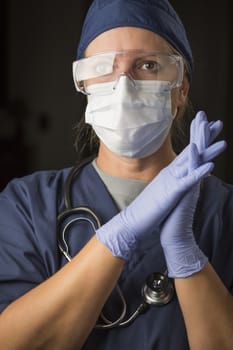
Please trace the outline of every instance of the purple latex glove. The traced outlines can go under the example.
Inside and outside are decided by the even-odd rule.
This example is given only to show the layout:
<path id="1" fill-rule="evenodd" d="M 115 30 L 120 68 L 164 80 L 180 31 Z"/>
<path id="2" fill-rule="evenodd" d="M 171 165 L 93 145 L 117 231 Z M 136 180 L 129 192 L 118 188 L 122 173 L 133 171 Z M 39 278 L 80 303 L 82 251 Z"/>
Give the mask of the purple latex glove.
<path id="1" fill-rule="evenodd" d="M 208 261 L 207 257 L 203 253 L 198 246 L 193 235 L 193 219 L 195 212 L 196 206 L 199 196 L 199 184 L 197 184 L 183 197 L 175 208 L 170 214 L 162 226 L 161 235 L 160 237 L 167 265 L 168 272 L 168 276 L 172 278 L 184 278 L 189 276 L 202 270 L 205 265 Z"/>
<path id="2" fill-rule="evenodd" d="M 226 143 L 224 140 L 216 142 L 213 145 L 212 143 L 220 133 L 223 127 L 223 123 L 220 120 L 208 122 L 207 117 L 204 111 L 199 111 L 196 115 L 191 124 L 190 131 L 190 143 L 195 143 L 198 149 L 199 154 L 201 163 L 205 163 L 213 159 L 221 153 L 226 147 Z"/>
<path id="3" fill-rule="evenodd" d="M 184 194 L 197 183 L 213 169 L 213 163 L 207 163 L 197 167 L 190 175 L 189 170 L 192 164 L 200 164 L 199 157 L 197 148 L 195 144 L 190 144 L 185 149 L 176 159 L 161 171 L 156 177 L 140 194 L 131 204 L 114 217 L 108 222 L 96 231 L 97 238 L 105 245 L 109 248 L 113 255 L 120 257 L 125 260 L 129 259 L 132 253 L 137 246 L 137 240 L 146 238 L 154 228 L 158 227 L 169 213 L 173 209 Z"/>
<path id="4" fill-rule="evenodd" d="M 199 195 L 200 185 L 196 184 L 180 201 L 167 218 L 162 227 L 161 236 L 161 244 L 163 248 L 167 264 L 168 272 L 169 277 L 178 278 L 182 278 L 187 277 L 202 270 L 208 260 L 196 243 L 193 233 L 193 220 Z M 191 141 L 196 144 L 200 155 L 199 161 L 203 162 L 213 158 L 223 151 L 227 144 L 223 141 L 217 142 L 208 148 L 210 144 L 218 135 L 222 128 L 222 123 L 219 121 L 209 123 L 204 112 L 199 112 L 191 124 L 190 135 Z M 196 168 L 197 164 L 190 164 L 189 174 Z"/>
<path id="5" fill-rule="evenodd" d="M 212 148 L 207 146 L 200 157 L 196 144 L 191 143 L 187 146 L 182 153 L 177 156 L 175 160 L 162 170 L 131 204 L 114 217 L 108 222 L 96 231 L 97 238 L 111 251 L 114 256 L 118 256 L 125 260 L 129 259 L 132 253 L 137 246 L 138 240 L 146 239 L 153 229 L 160 225 L 185 194 L 187 192 L 204 177 L 212 171 L 213 167 L 213 163 L 209 162 L 211 158 Z M 204 127 L 204 123 L 200 123 L 201 134 L 205 132 L 201 130 Z M 206 164 L 204 159 L 209 159 Z"/>

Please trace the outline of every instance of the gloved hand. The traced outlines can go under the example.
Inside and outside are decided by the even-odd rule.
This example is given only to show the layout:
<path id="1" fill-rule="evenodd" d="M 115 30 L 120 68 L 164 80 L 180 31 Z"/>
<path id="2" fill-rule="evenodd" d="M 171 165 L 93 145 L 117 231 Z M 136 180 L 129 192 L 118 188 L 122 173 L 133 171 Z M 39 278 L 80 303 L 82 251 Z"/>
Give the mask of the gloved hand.
<path id="1" fill-rule="evenodd" d="M 205 163 L 213 159 L 218 155 L 225 149 L 226 145 L 226 141 L 220 141 L 216 142 L 212 145 L 213 140 L 214 141 L 221 131 L 223 127 L 223 123 L 220 120 L 208 122 L 207 117 L 204 111 L 199 111 L 196 116 L 193 120 L 190 127 L 190 143 L 195 143 L 198 149 L 199 154 L 201 163 Z M 205 149 L 208 147 L 208 150 Z"/>
<path id="2" fill-rule="evenodd" d="M 180 201 L 167 218 L 162 227 L 161 236 L 161 244 L 163 248 L 167 265 L 169 277 L 178 278 L 183 278 L 191 275 L 203 269 L 208 260 L 196 243 L 193 233 L 193 220 L 199 195 L 200 185 L 198 182 Z M 225 149 L 226 144 L 224 141 L 220 141 L 209 147 L 208 153 L 206 150 L 211 142 L 215 139 L 222 129 L 222 124 L 220 121 L 208 123 L 206 116 L 204 112 L 199 112 L 191 124 L 190 135 L 191 142 L 196 143 L 200 156 L 199 161 L 203 162 L 207 161 L 211 158 L 216 156 Z M 191 173 L 196 166 L 195 164 L 190 164 L 189 172 Z"/>
<path id="3" fill-rule="evenodd" d="M 200 271 L 208 261 L 207 257 L 203 253 L 198 246 L 193 235 L 193 220 L 197 203 L 199 196 L 200 184 L 196 184 L 180 201 L 175 208 L 166 219 L 162 227 L 160 238 L 166 261 L 168 272 L 168 276 L 172 278 L 184 278 Z"/>
<path id="4" fill-rule="evenodd" d="M 137 241 L 146 237 L 154 228 L 158 227 L 183 196 L 187 192 L 205 176 L 213 170 L 213 163 L 209 162 L 212 156 L 213 148 L 207 147 L 202 153 L 202 157 L 199 156 L 197 145 L 192 143 L 187 146 L 182 153 L 177 156 L 175 160 L 162 170 L 131 204 L 114 217 L 108 222 L 96 231 L 97 238 L 105 245 L 109 248 L 113 255 L 120 257 L 125 260 L 129 259 L 133 251 L 137 245 Z M 199 128 L 205 128 L 202 122 Z M 207 164 L 203 159 L 208 159 Z"/>

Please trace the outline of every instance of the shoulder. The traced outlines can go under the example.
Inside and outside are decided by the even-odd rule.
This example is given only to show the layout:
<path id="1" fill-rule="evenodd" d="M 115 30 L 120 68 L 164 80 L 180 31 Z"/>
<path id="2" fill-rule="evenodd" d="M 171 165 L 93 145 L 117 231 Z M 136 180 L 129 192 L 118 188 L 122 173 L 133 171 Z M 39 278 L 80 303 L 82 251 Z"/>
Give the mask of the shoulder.
<path id="1" fill-rule="evenodd" d="M 195 225 L 196 223 L 195 235 L 200 247 L 208 257 L 211 263 L 222 280 L 230 291 L 233 287 L 233 275 L 232 271 L 233 257 L 233 186 L 214 176 L 210 176 L 205 179 L 202 187 L 199 205 L 197 207 Z"/>
<path id="2" fill-rule="evenodd" d="M 219 191 L 227 192 L 232 195 L 233 193 L 233 185 L 224 181 L 221 179 L 213 175 L 209 176 L 207 176 L 204 180 L 204 188 L 209 189 L 216 189 Z"/>
<path id="3" fill-rule="evenodd" d="M 207 209 L 208 207 L 211 213 L 211 208 L 215 213 L 218 212 L 223 214 L 229 211 L 233 210 L 233 185 L 225 182 L 217 177 L 215 176 L 209 176 L 204 179 L 202 186 L 201 197 L 202 205 Z"/>
<path id="4" fill-rule="evenodd" d="M 53 188 L 57 186 L 58 183 L 62 183 L 66 177 L 68 172 L 70 168 L 64 168 L 66 169 L 55 170 L 51 170 L 37 171 L 33 173 L 20 178 L 15 178 L 10 181 L 7 185 L 3 191 L 3 193 L 6 193 L 14 189 L 18 189 L 22 188 L 27 189 L 25 188 L 32 189 L 37 189 L 41 187 Z"/>
<path id="5" fill-rule="evenodd" d="M 215 251 L 220 246 L 219 243 L 223 241 L 225 245 L 233 243 L 233 186 L 214 176 L 208 176 L 202 183 L 199 201 L 197 207 L 195 218 L 195 222 L 197 229 L 197 233 L 201 241 L 205 241 L 205 246 L 209 247 L 213 246 Z"/>
<path id="6" fill-rule="evenodd" d="M 218 178 L 214 176 L 207 176 L 202 183 L 201 188 L 199 203 L 197 209 L 199 220 L 206 223 L 211 222 L 215 229 L 220 225 L 222 227 L 228 222 L 232 222 L 231 227 L 233 227 L 233 215 L 231 214 L 233 210 L 233 185 L 229 184 Z"/>
<path id="7" fill-rule="evenodd" d="M 36 232 L 35 228 L 43 221 L 48 224 L 57 215 L 57 211 L 63 206 L 64 189 L 64 185 L 68 170 L 68 169 L 59 170 L 39 171 L 23 177 L 14 179 L 8 183 L 6 187 L 0 194 L 0 226 L 9 227 L 12 229 L 23 232 Z M 1 230 L 1 234 L 3 234 L 3 230 Z"/>
<path id="8" fill-rule="evenodd" d="M 53 197 L 63 190 L 64 185 L 69 169 L 63 169 L 59 170 L 38 171 L 26 176 L 20 178 L 16 178 L 10 181 L 3 191 L 0 194 L 0 200 L 17 201 L 22 202 L 31 198 L 32 202 L 36 198 L 36 202 L 45 198 Z"/>

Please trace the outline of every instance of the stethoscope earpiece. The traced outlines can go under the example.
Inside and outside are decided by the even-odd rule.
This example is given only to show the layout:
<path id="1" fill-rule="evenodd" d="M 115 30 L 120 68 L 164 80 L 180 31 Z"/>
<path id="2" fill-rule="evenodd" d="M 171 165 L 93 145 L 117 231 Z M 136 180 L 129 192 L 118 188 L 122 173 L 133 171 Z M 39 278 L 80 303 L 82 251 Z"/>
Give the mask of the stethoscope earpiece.
<path id="1" fill-rule="evenodd" d="M 164 274 L 157 272 L 150 274 L 146 280 L 146 284 L 143 286 L 142 290 L 142 294 L 145 302 L 150 305 L 164 305 L 170 302 L 174 295 L 174 289 L 173 284 L 169 278 Z"/>

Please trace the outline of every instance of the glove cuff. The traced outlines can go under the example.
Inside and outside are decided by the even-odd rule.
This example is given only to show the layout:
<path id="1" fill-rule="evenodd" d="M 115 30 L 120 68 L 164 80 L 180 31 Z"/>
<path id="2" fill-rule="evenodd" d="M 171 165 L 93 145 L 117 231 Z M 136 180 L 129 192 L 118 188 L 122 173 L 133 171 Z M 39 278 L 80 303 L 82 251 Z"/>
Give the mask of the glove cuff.
<path id="1" fill-rule="evenodd" d="M 132 253 L 136 248 L 136 241 L 134 236 L 125 223 L 122 216 L 121 212 L 115 216 L 109 221 L 98 229 L 96 232 L 97 239 L 109 249 L 114 256 L 121 258 L 126 261 L 130 260 Z"/>
<path id="2" fill-rule="evenodd" d="M 202 270 L 207 263 L 208 259 L 196 244 L 191 247 L 182 247 L 182 249 L 178 248 L 174 249 L 174 247 L 168 245 L 164 248 L 164 252 L 168 270 L 168 276 L 171 278 L 185 278 L 190 276 Z"/>

